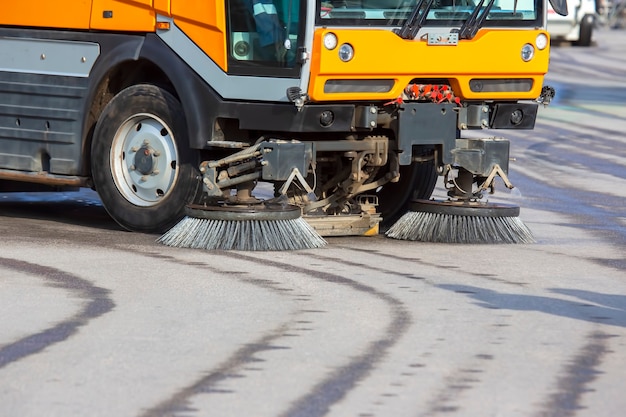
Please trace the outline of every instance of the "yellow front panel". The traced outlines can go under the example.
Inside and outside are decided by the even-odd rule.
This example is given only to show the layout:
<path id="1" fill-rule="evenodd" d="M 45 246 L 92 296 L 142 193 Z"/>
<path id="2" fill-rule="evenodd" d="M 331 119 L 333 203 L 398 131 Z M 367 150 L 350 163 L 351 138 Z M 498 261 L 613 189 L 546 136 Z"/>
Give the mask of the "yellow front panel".
<path id="1" fill-rule="evenodd" d="M 6 25 L 27 26 L 78 29 L 88 29 L 90 20 L 91 4 L 91 0 L 2 0 L 2 4 L 0 7 L 0 24 Z"/>
<path id="2" fill-rule="evenodd" d="M 155 30 L 155 12 L 152 6 L 152 0 L 93 0 L 92 14 L 91 19 L 91 28 L 102 30 L 151 32 Z"/>
<path id="3" fill-rule="evenodd" d="M 171 13 L 177 26 L 220 67 L 226 71 L 226 46 L 225 35 L 226 37 L 224 2 L 220 1 L 192 0 L 171 0 Z"/>
<path id="4" fill-rule="evenodd" d="M 428 45 L 426 40 L 405 40 L 390 31 L 371 29 L 318 29 L 315 34 L 311 70 L 311 80 L 308 93 L 313 101 L 394 99 L 400 96 L 404 88 L 415 78 L 441 78 L 450 79 L 456 96 L 465 99 L 533 99 L 539 96 L 544 76 L 548 69 L 549 49 L 536 50 L 534 59 L 524 63 L 521 58 L 521 47 L 527 43 L 534 43 L 539 30 L 481 30 L 473 40 L 460 40 L 456 46 Z M 356 80 L 381 79 L 392 79 L 396 82 L 390 92 L 383 93 L 324 93 L 324 84 L 329 79 L 352 79 Z M 531 78 L 535 81 L 530 92 L 501 92 L 483 93 L 471 92 L 468 81 L 473 78 Z M 349 43 L 354 47 L 355 54 L 351 62 L 342 62 L 338 56 L 338 47 L 330 51 L 323 47 L 323 35 L 330 31 L 338 36 L 338 44 Z"/>

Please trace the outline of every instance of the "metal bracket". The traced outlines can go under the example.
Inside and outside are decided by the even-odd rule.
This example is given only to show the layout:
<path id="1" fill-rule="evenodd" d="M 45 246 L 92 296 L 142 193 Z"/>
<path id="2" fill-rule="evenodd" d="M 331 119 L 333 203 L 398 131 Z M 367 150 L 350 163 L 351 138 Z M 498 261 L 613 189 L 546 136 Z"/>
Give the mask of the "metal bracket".
<path id="1" fill-rule="evenodd" d="M 549 86 L 543 86 L 540 95 L 535 101 L 540 104 L 542 104 L 545 106 L 549 105 L 556 93 L 555 89 L 553 87 Z"/>
<path id="2" fill-rule="evenodd" d="M 293 168 L 292 172 L 284 183 L 279 190 L 279 194 L 286 195 L 288 189 L 296 178 L 300 184 L 301 184 L 307 193 L 307 198 L 311 201 L 316 201 L 317 199 L 313 190 L 308 184 L 305 179 L 297 168 Z"/>
<path id="3" fill-rule="evenodd" d="M 490 188 L 490 193 L 494 194 L 494 182 L 496 175 L 501 177 L 506 187 L 510 189 L 514 188 L 513 184 L 509 180 L 507 175 L 501 167 L 497 164 L 495 164 L 491 172 L 482 184 L 478 188 L 477 192 L 484 191 Z"/>

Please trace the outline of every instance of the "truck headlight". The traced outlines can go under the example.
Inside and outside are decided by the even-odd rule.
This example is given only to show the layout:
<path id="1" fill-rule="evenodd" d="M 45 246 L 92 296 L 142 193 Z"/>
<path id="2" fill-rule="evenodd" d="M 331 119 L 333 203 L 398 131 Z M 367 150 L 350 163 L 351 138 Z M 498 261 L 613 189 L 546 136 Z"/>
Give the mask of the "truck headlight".
<path id="1" fill-rule="evenodd" d="M 534 56 L 535 51 L 534 47 L 530 44 L 526 44 L 522 47 L 521 52 L 521 58 L 526 62 L 530 61 Z"/>
<path id="2" fill-rule="evenodd" d="M 339 49 L 339 57 L 343 62 L 347 62 L 351 60 L 353 58 L 354 54 L 354 49 L 351 45 L 346 43 L 347 44 L 342 44 Z"/>
<path id="3" fill-rule="evenodd" d="M 548 38 L 546 34 L 545 33 L 541 33 L 537 35 L 536 39 L 535 44 L 538 50 L 542 50 L 546 48 L 548 44 Z"/>
<path id="4" fill-rule="evenodd" d="M 330 32 L 325 34 L 323 39 L 323 43 L 326 49 L 331 50 L 335 49 L 338 43 L 338 41 L 337 37 L 334 33 Z"/>

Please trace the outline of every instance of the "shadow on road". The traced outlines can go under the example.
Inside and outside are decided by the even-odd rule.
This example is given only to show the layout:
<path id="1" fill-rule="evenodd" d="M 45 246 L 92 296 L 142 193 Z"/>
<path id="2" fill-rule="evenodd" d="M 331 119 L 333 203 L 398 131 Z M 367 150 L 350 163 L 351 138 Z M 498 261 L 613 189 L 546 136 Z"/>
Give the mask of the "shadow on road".
<path id="1" fill-rule="evenodd" d="M 558 316 L 595 323 L 613 326 L 626 327 L 626 295 L 608 294 L 572 289 L 548 289 L 553 293 L 577 298 L 581 301 L 575 301 L 552 297 L 509 293 L 504 293 L 478 287 L 462 285 L 450 285 L 444 284 L 436 287 L 466 295 L 478 301 L 476 305 L 486 308 L 523 311 L 535 311 Z"/>
<path id="2" fill-rule="evenodd" d="M 96 193 L 90 190 L 82 190 L 75 192 L 18 192 L 0 193 L 0 221 L 4 218 L 39 219 L 59 222 L 69 224 L 109 230 L 123 230 L 120 226 L 110 217 L 102 205 Z"/>

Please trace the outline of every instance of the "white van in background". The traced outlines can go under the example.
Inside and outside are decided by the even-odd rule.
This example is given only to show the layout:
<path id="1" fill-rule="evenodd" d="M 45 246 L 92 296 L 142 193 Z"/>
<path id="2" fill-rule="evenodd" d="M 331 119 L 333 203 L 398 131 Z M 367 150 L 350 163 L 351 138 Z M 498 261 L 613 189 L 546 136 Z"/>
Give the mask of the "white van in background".
<path id="1" fill-rule="evenodd" d="M 590 46 L 592 41 L 592 36 L 596 15 L 596 0 L 567 0 L 568 8 L 568 16 L 562 16 L 558 14 L 548 4 L 548 23 L 547 27 L 552 40 L 561 41 L 570 41 L 579 46 Z"/>

